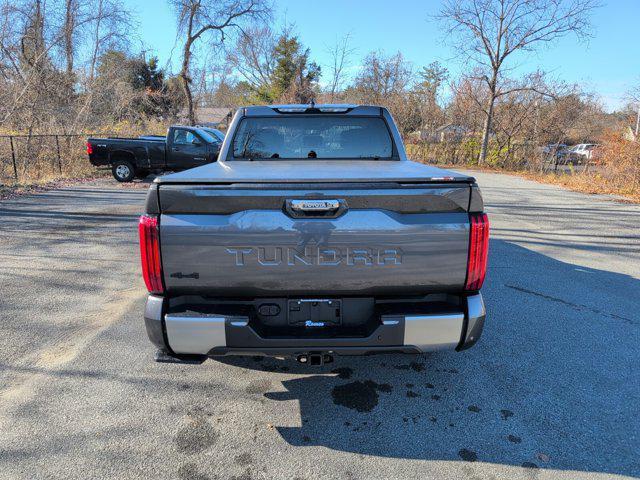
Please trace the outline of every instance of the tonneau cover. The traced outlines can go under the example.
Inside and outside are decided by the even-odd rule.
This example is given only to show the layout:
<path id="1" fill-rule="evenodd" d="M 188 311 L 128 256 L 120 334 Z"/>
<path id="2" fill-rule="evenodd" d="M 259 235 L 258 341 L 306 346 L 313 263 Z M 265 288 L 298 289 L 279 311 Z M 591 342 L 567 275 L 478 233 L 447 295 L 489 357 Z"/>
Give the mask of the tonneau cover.
<path id="1" fill-rule="evenodd" d="M 267 161 L 220 161 L 174 174 L 158 177 L 155 182 L 161 184 L 208 183 L 303 183 L 362 182 L 380 181 L 397 182 L 441 182 L 446 181 L 472 183 L 476 180 L 467 175 L 407 160 L 383 161 L 343 160 L 310 160 L 283 161 L 279 160 Z"/>

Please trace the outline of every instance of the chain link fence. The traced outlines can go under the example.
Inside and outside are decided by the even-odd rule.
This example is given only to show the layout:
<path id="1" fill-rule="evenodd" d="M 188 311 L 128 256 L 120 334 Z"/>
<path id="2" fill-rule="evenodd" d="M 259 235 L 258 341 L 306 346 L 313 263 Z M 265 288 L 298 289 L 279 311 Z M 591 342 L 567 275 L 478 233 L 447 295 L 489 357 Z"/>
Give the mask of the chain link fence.
<path id="1" fill-rule="evenodd" d="M 0 183 L 13 183 L 52 179 L 50 178 L 84 176 L 89 174 L 95 170 L 89 163 L 86 151 L 86 138 L 93 136 L 109 136 L 104 133 L 79 133 L 75 134 L 38 134 L 0 135 Z"/>
<path id="2" fill-rule="evenodd" d="M 527 143 L 517 143 L 501 149 L 491 144 L 484 166 L 496 168 L 508 171 L 524 171 L 538 173 L 569 174 L 583 172 L 599 168 L 590 160 L 585 158 L 562 157 L 553 153 L 545 154 L 533 144 Z M 424 163 L 447 166 L 471 167 L 478 166 L 478 159 L 480 151 L 480 141 L 466 141 L 468 142 L 407 143 L 406 148 L 407 154 L 410 159 Z"/>

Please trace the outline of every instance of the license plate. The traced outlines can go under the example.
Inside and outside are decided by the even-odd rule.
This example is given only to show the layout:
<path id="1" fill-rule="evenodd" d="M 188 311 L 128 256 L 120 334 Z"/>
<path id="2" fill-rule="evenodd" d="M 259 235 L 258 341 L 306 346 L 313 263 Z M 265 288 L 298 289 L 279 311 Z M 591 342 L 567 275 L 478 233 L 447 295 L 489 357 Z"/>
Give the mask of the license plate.
<path id="1" fill-rule="evenodd" d="M 295 325 L 304 326 L 308 328 L 320 328 L 328 326 L 340 325 L 342 316 L 341 300 L 331 299 L 294 299 L 288 301 L 288 321 L 289 325 Z"/>

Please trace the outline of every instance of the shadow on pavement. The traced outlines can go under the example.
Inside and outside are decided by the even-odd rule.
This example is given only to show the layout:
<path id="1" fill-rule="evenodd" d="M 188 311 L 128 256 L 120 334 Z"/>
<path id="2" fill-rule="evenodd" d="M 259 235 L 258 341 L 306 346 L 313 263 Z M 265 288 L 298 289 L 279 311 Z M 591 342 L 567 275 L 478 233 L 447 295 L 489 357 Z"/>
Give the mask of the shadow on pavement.
<path id="1" fill-rule="evenodd" d="M 336 362 L 316 370 L 293 361 L 254 357 L 229 357 L 216 360 L 226 364 L 270 372 L 306 375 L 281 381 L 285 391 L 267 391 L 263 396 L 274 402 L 298 401 L 300 408 L 300 427 L 275 426 L 286 443 L 301 447 L 319 445 L 335 450 L 376 456 L 415 459 L 479 461 L 525 467 L 640 475 L 637 451 L 640 425 L 634 412 L 640 404 L 640 377 L 638 373 L 638 316 L 640 281 L 626 275 L 572 265 L 500 240 L 491 240 L 491 272 L 484 291 L 488 309 L 488 319 L 482 339 L 473 349 L 460 353 L 444 352 L 420 356 L 387 355 L 336 358 Z"/>

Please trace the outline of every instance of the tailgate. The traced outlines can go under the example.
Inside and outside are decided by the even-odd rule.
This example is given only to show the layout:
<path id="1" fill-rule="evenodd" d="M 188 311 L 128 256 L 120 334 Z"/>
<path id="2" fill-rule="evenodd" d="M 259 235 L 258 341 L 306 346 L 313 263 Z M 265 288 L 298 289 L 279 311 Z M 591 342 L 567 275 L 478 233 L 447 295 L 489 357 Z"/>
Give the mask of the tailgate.
<path id="1" fill-rule="evenodd" d="M 419 184 L 383 183 L 379 184 L 301 185 L 173 185 L 159 185 L 161 251 L 165 285 L 170 293 L 198 293 L 216 296 L 325 295 L 402 295 L 461 290 L 465 281 L 469 235 L 468 207 L 471 187 L 469 183 Z"/>

